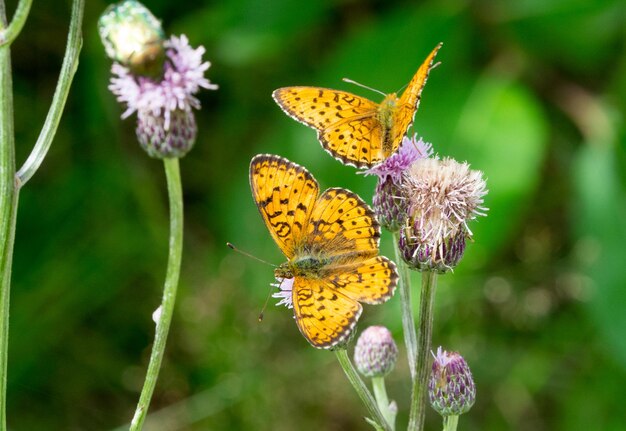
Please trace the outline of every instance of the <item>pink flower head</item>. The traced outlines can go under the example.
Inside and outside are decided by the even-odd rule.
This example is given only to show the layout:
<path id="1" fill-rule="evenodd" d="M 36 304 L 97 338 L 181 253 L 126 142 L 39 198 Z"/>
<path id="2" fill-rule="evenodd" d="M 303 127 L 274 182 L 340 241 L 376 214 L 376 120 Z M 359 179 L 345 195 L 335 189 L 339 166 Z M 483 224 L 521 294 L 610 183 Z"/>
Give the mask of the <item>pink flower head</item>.
<path id="1" fill-rule="evenodd" d="M 181 111 L 190 112 L 191 108 L 200 109 L 200 102 L 194 95 L 202 88 L 214 90 L 217 86 L 204 77 L 204 72 L 210 67 L 210 63 L 201 61 L 205 51 L 204 47 L 192 48 L 184 34 L 179 37 L 173 36 L 164 43 L 166 50 L 166 58 L 162 77 L 158 79 L 142 76 L 136 76 L 126 67 L 118 63 L 114 63 L 111 70 L 113 75 L 109 88 L 117 97 L 118 101 L 127 105 L 121 118 L 126 118 L 137 111 L 158 117 L 162 116 L 165 120 L 164 129 L 169 131 L 170 121 L 170 116 L 173 111 Z"/>
<path id="2" fill-rule="evenodd" d="M 422 140 L 422 138 L 417 139 L 416 133 L 412 138 L 403 137 L 401 146 L 396 152 L 379 164 L 363 172 L 366 175 L 377 175 L 382 183 L 389 177 L 396 185 L 400 185 L 402 173 L 406 171 L 416 160 L 429 157 L 433 154 L 432 145 Z"/>
<path id="3" fill-rule="evenodd" d="M 294 282 L 294 278 L 277 278 L 277 283 L 272 283 L 271 285 L 278 288 L 279 292 L 273 294 L 272 297 L 280 300 L 276 305 L 278 306 L 283 305 L 290 309 L 294 308 L 293 307 L 292 292 Z"/>

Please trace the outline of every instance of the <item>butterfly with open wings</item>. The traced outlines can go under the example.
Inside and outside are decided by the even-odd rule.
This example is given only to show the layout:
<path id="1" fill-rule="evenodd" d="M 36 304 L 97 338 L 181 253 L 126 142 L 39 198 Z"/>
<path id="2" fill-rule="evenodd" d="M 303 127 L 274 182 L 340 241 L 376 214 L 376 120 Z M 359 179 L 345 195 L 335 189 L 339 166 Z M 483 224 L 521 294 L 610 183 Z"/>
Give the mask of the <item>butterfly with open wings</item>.
<path id="1" fill-rule="evenodd" d="M 434 58 L 443 44 L 439 43 L 423 62 L 400 98 L 394 93 L 387 95 L 380 104 L 348 92 L 316 87 L 297 86 L 280 88 L 273 92 L 273 98 L 284 112 L 296 120 L 316 130 L 318 138 L 324 149 L 344 164 L 354 166 L 358 168 L 371 167 L 383 161 L 398 149 L 408 129 L 412 124 L 421 99 L 421 94 L 433 64 Z"/>

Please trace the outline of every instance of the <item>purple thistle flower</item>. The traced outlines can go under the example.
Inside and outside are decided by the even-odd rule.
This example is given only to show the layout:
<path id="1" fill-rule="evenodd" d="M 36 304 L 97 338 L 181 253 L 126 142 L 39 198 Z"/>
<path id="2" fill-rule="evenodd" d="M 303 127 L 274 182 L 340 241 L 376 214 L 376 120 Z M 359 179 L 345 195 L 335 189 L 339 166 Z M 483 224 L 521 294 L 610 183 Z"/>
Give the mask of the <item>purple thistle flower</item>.
<path id="1" fill-rule="evenodd" d="M 219 88 L 204 77 L 204 73 L 210 66 L 210 62 L 203 62 L 202 57 L 205 51 L 204 47 L 192 48 L 184 34 L 179 37 L 173 36 L 164 42 L 165 52 L 165 60 L 163 64 L 163 72 L 160 78 L 136 75 L 128 68 L 118 63 L 113 63 L 111 71 L 113 76 L 109 88 L 117 97 L 117 100 L 127 106 L 121 118 L 126 118 L 136 112 L 138 113 L 137 137 L 143 148 L 153 157 L 182 157 L 192 148 L 197 132 L 196 122 L 192 110 L 200 108 L 200 103 L 195 94 L 202 88 L 214 90 Z"/>
<path id="2" fill-rule="evenodd" d="M 442 160 L 430 158 L 416 161 L 407 172 L 405 187 L 405 195 L 408 200 L 408 221 L 401 232 L 399 246 L 405 261 L 414 269 L 444 272 L 451 270 L 460 260 L 464 252 L 466 240 L 473 235 L 466 222 L 480 216 L 484 216 L 487 209 L 483 207 L 483 197 L 487 194 L 486 184 L 482 172 L 470 169 L 468 163 L 459 163 L 452 159 L 446 158 Z"/>
<path id="3" fill-rule="evenodd" d="M 366 175 L 377 175 L 381 183 L 389 178 L 397 185 L 401 185 L 402 175 L 417 159 L 430 157 L 433 153 L 432 146 L 430 143 L 424 142 L 422 138 L 417 139 L 416 133 L 412 138 L 404 137 L 401 146 L 396 152 L 379 164 L 362 172 Z"/>
<path id="4" fill-rule="evenodd" d="M 186 35 L 178 37 L 173 36 L 164 43 L 166 50 L 166 59 L 162 78 L 158 79 L 142 76 L 136 76 L 127 68 L 118 63 L 113 63 L 111 71 L 113 75 L 109 89 L 117 96 L 117 100 L 126 105 L 127 109 L 122 115 L 123 120 L 138 110 L 157 116 L 163 115 L 165 119 L 165 127 L 168 128 L 171 112 L 178 110 L 189 112 L 191 108 L 200 109 L 199 101 L 194 95 L 202 88 L 214 90 L 219 87 L 204 77 L 204 73 L 210 66 L 210 62 L 202 62 L 202 56 L 206 50 L 202 46 L 195 49 L 190 47 Z"/>
<path id="5" fill-rule="evenodd" d="M 370 169 L 362 172 L 366 175 L 378 175 L 378 181 L 373 199 L 373 207 L 378 220 L 383 227 L 392 232 L 396 232 L 405 222 L 407 216 L 408 202 L 405 192 L 406 174 L 413 163 L 420 159 L 428 157 L 433 154 L 432 145 L 414 136 L 410 139 L 405 136 L 399 150 L 384 161 Z"/>

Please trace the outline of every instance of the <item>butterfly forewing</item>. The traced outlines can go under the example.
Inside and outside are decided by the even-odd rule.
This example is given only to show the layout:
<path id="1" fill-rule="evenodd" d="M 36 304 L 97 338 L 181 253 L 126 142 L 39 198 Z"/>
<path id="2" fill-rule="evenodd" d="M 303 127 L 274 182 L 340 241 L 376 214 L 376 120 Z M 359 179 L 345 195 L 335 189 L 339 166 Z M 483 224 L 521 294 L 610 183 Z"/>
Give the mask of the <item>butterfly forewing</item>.
<path id="1" fill-rule="evenodd" d="M 380 123 L 376 118 L 378 104 L 367 99 L 347 92 L 316 87 L 285 87 L 274 91 L 273 97 L 283 111 L 296 120 L 318 131 L 318 138 L 324 149 L 343 163 L 359 167 L 371 165 L 373 159 L 380 157 L 381 139 Z"/>
<path id="2" fill-rule="evenodd" d="M 433 65 L 434 59 L 442 45 L 442 42 L 434 48 L 421 65 L 402 95 L 397 109 L 394 114 L 394 118 L 393 125 L 390 132 L 392 141 L 393 153 L 398 149 L 401 144 L 402 140 L 409 128 L 412 124 L 421 99 L 421 94 Z"/>
<path id="3" fill-rule="evenodd" d="M 352 260 L 369 258 L 378 254 L 378 247 L 380 235 L 380 227 L 370 207 L 356 194 L 348 190 L 340 188 L 331 188 L 323 192 L 319 197 L 310 216 L 305 242 L 310 250 L 334 257 L 337 264 Z"/>
<path id="4" fill-rule="evenodd" d="M 283 158 L 272 155 L 258 155 L 252 159 L 250 166 L 250 183 L 254 199 L 270 233 L 283 253 L 290 259 L 294 256 L 296 243 L 300 242 L 305 233 L 306 225 L 318 195 L 319 186 L 311 174 L 304 168 Z"/>

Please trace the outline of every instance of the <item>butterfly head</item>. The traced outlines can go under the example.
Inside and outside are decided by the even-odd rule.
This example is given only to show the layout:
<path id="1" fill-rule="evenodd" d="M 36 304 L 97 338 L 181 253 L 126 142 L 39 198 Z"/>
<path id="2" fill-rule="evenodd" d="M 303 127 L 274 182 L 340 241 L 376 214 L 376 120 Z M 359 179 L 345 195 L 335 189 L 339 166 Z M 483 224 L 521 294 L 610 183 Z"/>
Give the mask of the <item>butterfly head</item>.
<path id="1" fill-rule="evenodd" d="M 275 278 L 280 279 L 290 279 L 294 277 L 294 273 L 291 266 L 289 262 L 286 262 L 274 269 L 274 274 Z"/>

